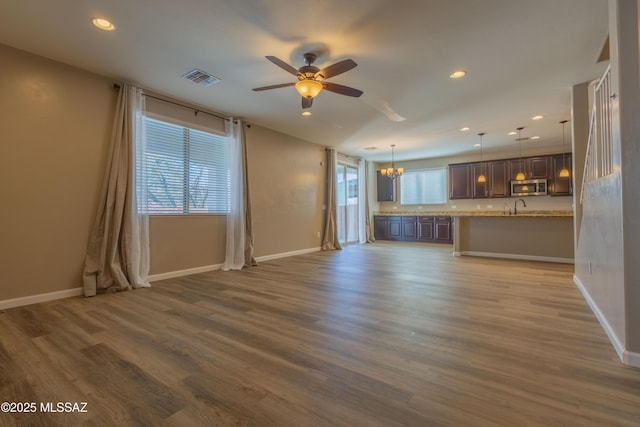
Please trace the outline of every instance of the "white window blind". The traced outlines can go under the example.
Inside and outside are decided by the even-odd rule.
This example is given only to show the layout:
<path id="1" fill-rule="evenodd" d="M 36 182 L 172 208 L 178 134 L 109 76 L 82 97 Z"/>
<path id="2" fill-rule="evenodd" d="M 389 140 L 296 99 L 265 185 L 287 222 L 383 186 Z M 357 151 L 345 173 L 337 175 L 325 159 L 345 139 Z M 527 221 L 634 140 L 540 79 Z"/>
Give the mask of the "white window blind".
<path id="1" fill-rule="evenodd" d="M 228 145 L 226 137 L 189 128 L 146 117 L 146 151 L 140 160 L 146 162 L 147 180 L 147 205 L 149 214 L 225 213 L 229 213 L 230 178 L 228 164 Z"/>
<path id="2" fill-rule="evenodd" d="M 401 177 L 400 188 L 401 204 L 405 205 L 418 204 L 443 204 L 447 202 L 447 177 L 446 168 L 438 168 L 434 169 L 410 171 L 405 171 Z"/>

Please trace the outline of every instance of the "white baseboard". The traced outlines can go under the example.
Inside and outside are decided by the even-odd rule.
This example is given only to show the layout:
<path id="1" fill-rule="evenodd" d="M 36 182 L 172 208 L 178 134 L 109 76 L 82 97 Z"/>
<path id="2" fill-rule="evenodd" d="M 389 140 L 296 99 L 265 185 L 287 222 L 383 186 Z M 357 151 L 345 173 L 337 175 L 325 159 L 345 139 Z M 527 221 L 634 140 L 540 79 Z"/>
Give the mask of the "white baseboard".
<path id="1" fill-rule="evenodd" d="M 632 352 L 625 350 L 623 354 L 623 363 L 627 364 L 634 367 L 640 368 L 640 353 Z"/>
<path id="2" fill-rule="evenodd" d="M 526 260 L 547 262 L 560 263 L 570 264 L 574 264 L 574 259 L 572 258 L 547 257 L 543 256 L 525 255 L 518 254 L 500 253 L 469 251 L 461 251 L 459 252 L 454 252 L 454 256 L 474 256 L 481 257 L 498 258 L 509 259 Z"/>
<path id="3" fill-rule="evenodd" d="M 256 261 L 259 262 L 288 257 L 293 256 L 311 253 L 320 251 L 322 249 L 319 247 L 314 247 L 316 248 L 311 248 L 288 252 L 257 257 L 256 256 Z"/>
<path id="4" fill-rule="evenodd" d="M 632 364 L 625 359 L 631 358 L 634 362 L 639 364 L 634 366 L 640 366 L 640 356 L 636 353 L 631 353 L 626 351 L 622 343 L 595 302 L 591 297 L 584 285 L 576 275 L 573 275 L 573 281 L 581 292 L 587 303 L 603 328 L 620 359 L 623 363 Z"/>
<path id="5" fill-rule="evenodd" d="M 150 282 L 157 281 L 179 277 L 200 273 L 202 273 L 216 270 L 220 270 L 223 264 L 214 264 L 216 265 L 211 265 L 193 268 L 162 273 L 151 275 L 149 275 L 148 279 Z"/>
<path id="6" fill-rule="evenodd" d="M 0 310 L 35 304 L 54 300 L 83 295 L 83 288 L 81 287 L 60 291 L 23 297 L 1 301 L 0 302 Z"/>
<path id="7" fill-rule="evenodd" d="M 214 264 L 216 265 L 211 265 L 169 272 L 150 275 L 148 279 L 150 282 L 168 279 L 212 271 L 221 269 L 224 264 Z M 312 248 L 289 252 L 256 257 L 256 261 L 259 262 L 298 255 L 321 251 L 320 247 Z"/>

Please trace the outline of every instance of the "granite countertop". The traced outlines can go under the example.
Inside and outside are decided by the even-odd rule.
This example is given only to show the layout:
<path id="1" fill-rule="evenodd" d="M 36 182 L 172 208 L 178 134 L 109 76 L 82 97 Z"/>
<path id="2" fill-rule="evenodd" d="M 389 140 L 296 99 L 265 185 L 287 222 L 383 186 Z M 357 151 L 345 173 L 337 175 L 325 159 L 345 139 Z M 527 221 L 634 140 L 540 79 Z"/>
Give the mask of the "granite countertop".
<path id="1" fill-rule="evenodd" d="M 413 210 L 394 210 L 396 211 L 374 212 L 374 215 L 381 216 L 442 216 L 465 217 L 514 217 L 514 215 L 509 215 L 509 212 L 505 213 L 501 210 L 469 210 L 465 211 L 461 210 L 437 211 Z M 526 208 L 519 208 L 516 217 L 573 217 L 573 211 L 569 210 L 529 210 Z"/>

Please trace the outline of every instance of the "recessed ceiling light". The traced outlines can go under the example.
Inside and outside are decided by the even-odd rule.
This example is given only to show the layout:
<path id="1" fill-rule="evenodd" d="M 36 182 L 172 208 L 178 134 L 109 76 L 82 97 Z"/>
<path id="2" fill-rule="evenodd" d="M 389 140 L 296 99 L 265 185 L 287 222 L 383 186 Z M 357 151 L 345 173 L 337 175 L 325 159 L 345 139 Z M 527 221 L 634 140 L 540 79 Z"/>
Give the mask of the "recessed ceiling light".
<path id="1" fill-rule="evenodd" d="M 366 147 L 363 149 L 368 150 L 375 150 L 378 148 L 374 146 L 368 146 L 370 147 Z"/>
<path id="2" fill-rule="evenodd" d="M 452 79 L 458 79 L 462 78 L 466 75 L 466 71 L 462 70 L 457 70 L 453 72 L 452 72 L 449 77 Z"/>
<path id="3" fill-rule="evenodd" d="M 532 120 L 540 120 L 544 118 L 544 116 L 540 115 L 535 115 L 537 116 L 534 116 L 533 115 Z"/>
<path id="4" fill-rule="evenodd" d="M 113 24 L 109 20 L 102 18 L 94 18 L 92 21 L 93 25 L 102 30 L 109 31 L 114 30 L 115 28 Z"/>
<path id="5" fill-rule="evenodd" d="M 470 128 L 468 127 L 462 127 L 464 128 L 460 128 L 460 132 L 461 131 L 465 132 L 470 130 Z"/>
<path id="6" fill-rule="evenodd" d="M 303 116 L 307 117 L 312 115 L 311 111 L 309 110 L 303 110 L 301 114 Z"/>
<path id="7" fill-rule="evenodd" d="M 512 131 L 507 134 L 510 136 L 517 135 L 517 132 L 513 131 Z"/>
<path id="8" fill-rule="evenodd" d="M 533 136 L 529 139 L 535 140 L 540 139 L 540 136 Z"/>
<path id="9" fill-rule="evenodd" d="M 482 145 L 478 143 L 477 143 L 473 145 L 475 146 L 473 147 L 479 147 Z"/>

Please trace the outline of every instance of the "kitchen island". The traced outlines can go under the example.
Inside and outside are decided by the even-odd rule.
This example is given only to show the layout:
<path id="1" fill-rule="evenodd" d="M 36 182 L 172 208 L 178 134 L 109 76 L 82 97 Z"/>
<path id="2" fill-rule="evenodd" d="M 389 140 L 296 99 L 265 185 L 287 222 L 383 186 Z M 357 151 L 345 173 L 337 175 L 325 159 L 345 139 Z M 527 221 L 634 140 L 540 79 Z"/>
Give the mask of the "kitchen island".
<path id="1" fill-rule="evenodd" d="M 516 216 L 493 210 L 459 211 L 422 211 L 384 212 L 376 213 L 377 216 L 420 215 L 449 216 L 453 218 L 452 226 L 453 234 L 453 254 L 457 256 L 476 256 L 506 258 L 566 263 L 573 263 L 573 211 L 541 211 L 521 209 Z"/>

